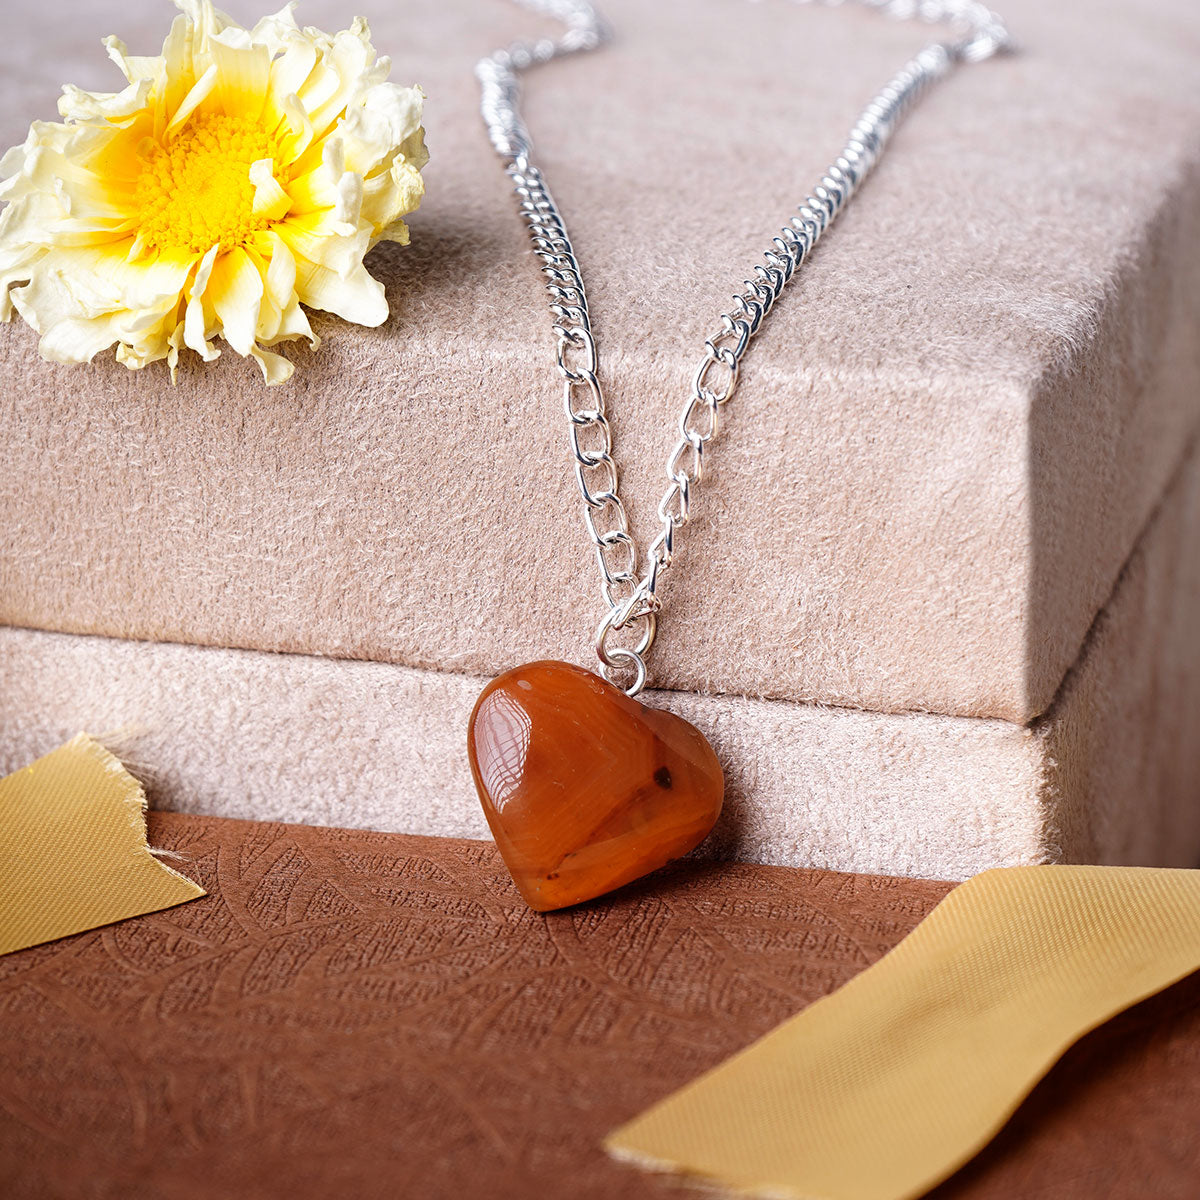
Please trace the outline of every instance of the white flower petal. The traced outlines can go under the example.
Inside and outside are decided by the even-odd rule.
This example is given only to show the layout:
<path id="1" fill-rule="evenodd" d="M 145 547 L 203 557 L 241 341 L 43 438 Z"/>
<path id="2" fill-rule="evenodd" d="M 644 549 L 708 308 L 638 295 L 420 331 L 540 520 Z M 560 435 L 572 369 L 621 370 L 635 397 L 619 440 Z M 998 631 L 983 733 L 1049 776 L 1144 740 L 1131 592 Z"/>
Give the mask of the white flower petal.
<path id="1" fill-rule="evenodd" d="M 349 108 L 340 128 L 346 147 L 345 168 L 367 175 L 388 159 L 421 129 L 424 95 L 419 88 L 403 87 L 390 83 L 384 83 L 371 88 L 363 95 L 359 104 Z"/>
<path id="2" fill-rule="evenodd" d="M 322 166 L 290 181 L 287 186 L 287 191 L 291 201 L 291 213 L 297 216 L 332 208 L 337 202 L 337 180 Z"/>
<path id="3" fill-rule="evenodd" d="M 237 27 L 232 18 L 214 7 L 210 0 L 175 0 L 176 7 L 189 19 L 192 46 L 197 50 L 206 51 L 212 38 L 226 28 Z"/>
<path id="4" fill-rule="evenodd" d="M 103 39 L 103 44 L 112 60 L 122 72 L 131 84 L 140 80 L 155 81 L 160 77 L 163 60 L 161 56 L 145 57 L 129 55 L 126 45 L 118 37 L 110 36 Z"/>
<path id="5" fill-rule="evenodd" d="M 209 341 L 209 319 L 204 300 L 204 296 L 209 283 L 219 247 L 214 246 L 205 255 L 197 268 L 188 296 L 185 314 L 184 333 L 184 343 L 206 361 L 211 361 L 219 357 L 220 351 L 214 348 Z"/>
<path id="6" fill-rule="evenodd" d="M 337 187 L 337 200 L 332 211 L 332 219 L 337 226 L 344 226 L 348 232 L 357 228 L 360 218 L 363 202 L 364 186 L 362 176 L 352 172 L 345 172 L 339 180 Z"/>
<path id="7" fill-rule="evenodd" d="M 97 353 L 107 349 L 120 339 L 119 314 L 110 313 L 100 317 L 68 319 L 55 322 L 39 340 L 39 354 L 48 361 L 64 365 L 70 365 L 90 362 Z"/>
<path id="8" fill-rule="evenodd" d="M 219 72 L 216 64 L 210 64 L 194 83 L 185 95 L 166 126 L 165 135 L 168 139 L 184 126 L 194 112 L 213 92 L 217 84 Z"/>
<path id="9" fill-rule="evenodd" d="M 211 41 L 210 51 L 218 71 L 218 81 L 213 93 L 213 101 L 228 115 L 241 116 L 257 121 L 261 116 L 266 95 L 271 62 L 269 49 L 263 45 L 236 46 L 229 44 L 233 31 L 227 30 Z"/>
<path id="10" fill-rule="evenodd" d="M 334 313 L 349 321 L 371 327 L 381 325 L 387 318 L 389 310 L 383 286 L 373 278 L 361 263 L 345 274 L 339 274 L 319 264 L 303 259 L 297 259 L 297 291 L 300 300 L 310 307 Z"/>
<path id="11" fill-rule="evenodd" d="M 261 18 L 250 32 L 254 41 L 264 43 L 275 53 L 285 48 L 300 34 L 294 15 L 295 0 L 290 0 L 283 8 L 274 14 Z"/>
<path id="12" fill-rule="evenodd" d="M 369 180 L 365 184 L 361 217 L 373 227 L 376 238 L 408 243 L 407 227 L 401 218 L 417 209 L 424 195 L 424 183 L 419 171 L 407 163 L 396 161 L 385 176 Z"/>
<path id="13" fill-rule="evenodd" d="M 283 118 L 277 134 L 281 152 L 293 165 L 304 155 L 312 143 L 314 131 L 298 95 L 292 94 L 284 98 L 282 107 L 283 111 Z"/>
<path id="14" fill-rule="evenodd" d="M 151 85 L 149 80 L 142 79 L 131 84 L 120 93 L 91 93 L 72 85 L 64 85 L 58 104 L 59 113 L 67 120 L 73 122 L 104 121 L 114 125 L 119 125 L 132 119 L 145 108 Z"/>
<path id="15" fill-rule="evenodd" d="M 294 365 L 285 357 L 254 345 L 250 351 L 250 355 L 258 362 L 261 369 L 267 386 L 275 386 L 285 383 L 292 375 L 294 371 Z"/>
<path id="16" fill-rule="evenodd" d="M 346 274 L 361 264 L 363 257 L 370 247 L 370 231 L 366 228 L 346 232 L 334 221 L 332 210 L 290 216 L 273 227 L 297 258 L 319 263 L 339 274 Z"/>
<path id="17" fill-rule="evenodd" d="M 177 370 L 181 347 L 183 346 L 184 326 L 180 321 L 175 327 L 167 339 L 168 345 L 167 359 L 170 372 L 171 381 L 173 385 L 177 382 Z"/>
<path id="18" fill-rule="evenodd" d="M 223 337 L 239 354 L 248 355 L 255 344 L 260 307 L 264 291 L 263 277 L 246 251 L 239 247 L 216 257 L 205 295 L 221 324 Z"/>
<path id="19" fill-rule="evenodd" d="M 256 186 L 252 209 L 254 216 L 272 221 L 281 220 L 291 208 L 291 198 L 274 177 L 274 162 L 270 159 L 261 159 L 251 165 L 249 173 L 250 182 Z"/>
<path id="20" fill-rule="evenodd" d="M 290 97 L 295 96 L 307 81 L 318 59 L 318 48 L 309 40 L 296 32 L 287 40 L 280 56 L 272 60 L 264 110 L 264 122 L 272 129 L 285 114 L 285 102 Z"/>
<path id="21" fill-rule="evenodd" d="M 321 344 L 321 340 L 312 329 L 307 315 L 301 305 L 298 297 L 293 296 L 290 303 L 282 312 L 277 331 L 272 337 L 259 339 L 266 344 L 272 344 L 285 340 L 307 339 L 311 349 L 315 349 Z"/>
<path id="22" fill-rule="evenodd" d="M 295 259 L 278 234 L 271 233 L 270 236 L 275 243 L 271 256 L 266 277 L 266 289 L 276 306 L 283 310 L 294 296 L 297 276 Z"/>

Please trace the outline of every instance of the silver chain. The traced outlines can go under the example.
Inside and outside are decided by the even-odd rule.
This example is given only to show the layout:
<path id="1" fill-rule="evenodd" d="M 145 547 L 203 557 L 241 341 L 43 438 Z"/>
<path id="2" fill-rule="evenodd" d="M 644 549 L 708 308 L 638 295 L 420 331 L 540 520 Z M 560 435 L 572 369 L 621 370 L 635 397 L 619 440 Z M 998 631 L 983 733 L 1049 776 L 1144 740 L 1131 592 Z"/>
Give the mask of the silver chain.
<path id="1" fill-rule="evenodd" d="M 971 0 L 857 0 L 861 4 L 895 18 L 952 25 L 957 41 L 931 44 L 909 61 L 883 88 L 861 114 L 840 154 L 772 242 L 707 341 L 678 422 L 679 437 L 666 462 L 668 486 L 658 507 L 661 529 L 641 560 L 618 489 L 618 478 L 582 273 L 563 220 L 540 171 L 531 160 L 531 141 L 519 109 L 519 74 L 534 65 L 603 45 L 609 34 L 588 0 L 513 0 L 523 8 L 561 20 L 567 30 L 557 39 L 522 40 L 479 61 L 475 70 L 481 86 L 481 109 L 492 143 L 503 158 L 550 295 L 556 340 L 555 361 L 560 376 L 584 518 L 595 548 L 607 609 L 595 633 L 595 647 L 606 679 L 632 671 L 624 690 L 635 696 L 646 683 L 645 657 L 655 637 L 661 577 L 676 556 L 676 532 L 689 521 L 695 490 L 702 481 L 704 449 L 717 434 L 721 410 L 735 392 L 741 359 L 780 294 L 823 234 L 872 169 L 900 121 L 931 84 L 945 76 L 956 63 L 981 61 L 1011 46 L 1008 33 L 998 16 Z M 609 645 L 611 635 L 624 630 L 631 645 Z"/>

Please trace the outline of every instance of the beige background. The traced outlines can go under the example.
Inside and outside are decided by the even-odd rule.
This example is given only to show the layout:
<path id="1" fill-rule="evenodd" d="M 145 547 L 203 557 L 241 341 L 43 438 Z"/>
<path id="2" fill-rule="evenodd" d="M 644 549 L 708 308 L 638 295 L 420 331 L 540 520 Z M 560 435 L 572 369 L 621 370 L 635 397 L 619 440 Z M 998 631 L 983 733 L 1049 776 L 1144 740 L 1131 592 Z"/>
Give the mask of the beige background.
<path id="1" fill-rule="evenodd" d="M 747 364 L 667 598 L 652 674 L 660 686 L 1025 721 L 1046 708 L 1173 469 L 1200 407 L 1199 9 L 1191 2 L 1046 4 L 1016 0 L 1004 8 L 1025 52 L 954 76 L 913 115 L 878 172 L 780 304 Z M 556 655 L 584 660 L 598 610 L 594 569 L 574 500 L 538 276 L 477 114 L 473 59 L 538 22 L 499 1 L 359 3 L 402 80 L 428 90 L 429 192 L 409 249 L 380 248 L 372 266 L 387 282 L 394 318 L 377 332 L 321 321 L 326 347 L 302 360 L 293 385 L 267 393 L 232 355 L 171 389 L 159 370 L 133 375 L 108 362 L 73 370 L 38 363 L 29 329 L 0 327 L 0 622 L 46 629 L 332 655 L 484 675 L 524 659 Z M 553 65 L 528 79 L 529 120 L 588 272 L 625 487 L 640 531 L 654 510 L 670 426 L 701 341 L 758 252 L 837 149 L 861 104 L 928 34 L 866 14 L 722 0 L 608 1 L 618 42 L 592 59 Z M 51 115 L 57 83 L 116 84 L 96 39 L 119 31 L 136 51 L 153 51 L 173 12 L 165 3 L 64 2 L 13 9 L 0 50 L 0 142 L 18 141 L 31 118 Z M 351 11 L 333 0 L 303 0 L 299 18 L 333 27 Z"/>

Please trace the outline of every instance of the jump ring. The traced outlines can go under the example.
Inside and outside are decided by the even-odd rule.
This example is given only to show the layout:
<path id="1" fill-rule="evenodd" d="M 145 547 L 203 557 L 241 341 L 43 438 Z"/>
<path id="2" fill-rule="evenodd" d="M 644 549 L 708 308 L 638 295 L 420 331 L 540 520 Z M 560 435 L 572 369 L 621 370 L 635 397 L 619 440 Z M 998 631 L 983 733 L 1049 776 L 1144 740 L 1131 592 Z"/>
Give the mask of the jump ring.
<path id="1" fill-rule="evenodd" d="M 610 658 L 618 661 L 603 664 L 601 670 L 605 679 L 614 686 L 621 687 L 610 677 L 610 673 L 620 663 L 633 667 L 635 674 L 633 681 L 627 686 L 620 689 L 628 696 L 632 698 L 639 694 L 645 685 L 647 676 L 645 662 L 641 655 L 621 647 L 614 647 L 609 653 Z"/>
<path id="2" fill-rule="evenodd" d="M 614 619 L 618 610 L 609 610 L 599 624 L 595 638 L 595 649 L 602 663 L 611 665 L 609 660 L 618 648 L 608 649 L 607 644 L 608 635 L 616 628 Z M 642 613 L 626 623 L 631 624 L 638 620 L 644 620 L 645 626 L 642 636 L 632 652 L 640 656 L 646 654 L 653 642 L 656 630 L 656 614 L 652 611 Z"/>

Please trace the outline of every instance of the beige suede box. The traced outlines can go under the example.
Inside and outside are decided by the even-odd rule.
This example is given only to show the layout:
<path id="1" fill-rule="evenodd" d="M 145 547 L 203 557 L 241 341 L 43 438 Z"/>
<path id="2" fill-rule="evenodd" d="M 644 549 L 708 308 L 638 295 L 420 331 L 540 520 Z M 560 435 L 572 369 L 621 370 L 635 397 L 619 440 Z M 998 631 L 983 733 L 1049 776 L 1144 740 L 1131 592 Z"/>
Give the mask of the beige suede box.
<path id="1" fill-rule="evenodd" d="M 1017 3 L 1004 6 L 1022 53 L 955 74 L 912 114 L 888 156 L 783 298 L 748 359 L 675 569 L 650 670 L 663 700 L 710 731 L 730 775 L 730 804 L 712 850 L 770 861 L 944 876 L 1042 859 L 1200 862 L 1200 471 L 1191 448 L 1200 420 L 1200 13 L 1190 1 Z M 189 362 L 175 388 L 154 368 L 135 375 L 108 361 L 73 370 L 41 364 L 29 329 L 0 330 L 0 765 L 10 768 L 78 728 L 137 727 L 128 749 L 165 807 L 483 836 L 461 749 L 469 705 L 486 675 L 532 657 L 586 658 L 597 609 L 595 570 L 577 512 L 538 273 L 478 116 L 472 62 L 492 47 L 545 24 L 500 1 L 360 3 L 399 78 L 428 91 L 429 191 L 409 248 L 379 247 L 370 266 L 386 282 L 393 318 L 378 331 L 318 320 L 324 347 L 296 353 L 295 381 L 270 393 L 230 354 L 208 369 Z M 929 32 L 863 12 L 733 0 L 607 0 L 615 42 L 600 54 L 543 68 L 527 79 L 528 122 L 587 271 L 624 488 L 639 533 L 650 529 L 671 429 L 700 342 L 767 240 L 839 146 L 863 103 Z M 18 141 L 28 120 L 51 113 L 57 84 L 113 82 L 96 39 L 118 31 L 136 52 L 152 51 L 171 17 L 166 3 L 69 0 L 52 23 L 26 11 L 0 52 L 0 142 Z M 349 15 L 330 0 L 304 0 L 299 19 L 335 27 Z"/>

